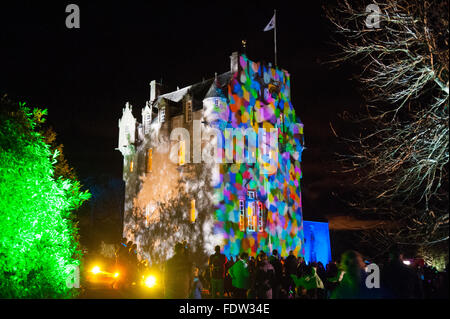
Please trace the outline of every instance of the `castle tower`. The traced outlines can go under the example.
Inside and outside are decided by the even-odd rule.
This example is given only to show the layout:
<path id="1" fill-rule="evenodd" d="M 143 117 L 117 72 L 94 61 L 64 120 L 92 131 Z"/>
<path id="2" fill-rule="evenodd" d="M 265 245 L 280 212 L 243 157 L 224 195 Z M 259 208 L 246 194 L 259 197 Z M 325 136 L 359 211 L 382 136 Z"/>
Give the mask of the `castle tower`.
<path id="1" fill-rule="evenodd" d="M 233 53 L 230 58 L 230 70 L 208 80 L 171 92 L 162 94 L 161 87 L 155 80 L 150 83 L 150 99 L 142 109 L 142 123 L 137 123 L 132 114 L 131 106 L 127 103 L 119 124 L 119 149 L 124 157 L 124 179 L 126 183 L 124 227 L 123 235 L 138 244 L 139 256 L 153 262 L 161 262 L 171 256 L 176 242 L 185 240 L 189 243 L 192 256 L 199 262 L 206 260 L 216 244 L 222 245 L 225 255 L 235 256 L 244 250 L 254 256 L 261 250 L 268 252 L 276 248 L 282 256 L 287 256 L 291 249 L 298 256 L 304 256 L 304 242 L 301 195 L 301 155 L 304 148 L 303 137 L 303 125 L 297 117 L 290 99 L 290 74 L 285 70 L 249 60 L 245 55 Z M 201 138 L 201 153 L 215 140 L 207 138 L 213 131 L 221 142 L 217 154 L 221 161 L 212 163 L 194 161 L 193 137 L 199 130 L 193 127 L 200 122 L 201 132 L 195 138 Z M 173 128 L 189 133 L 189 141 L 170 141 Z M 231 151 L 225 142 L 231 138 Z M 178 153 L 178 161 L 169 155 Z M 225 157 L 231 154 L 231 162 Z"/>

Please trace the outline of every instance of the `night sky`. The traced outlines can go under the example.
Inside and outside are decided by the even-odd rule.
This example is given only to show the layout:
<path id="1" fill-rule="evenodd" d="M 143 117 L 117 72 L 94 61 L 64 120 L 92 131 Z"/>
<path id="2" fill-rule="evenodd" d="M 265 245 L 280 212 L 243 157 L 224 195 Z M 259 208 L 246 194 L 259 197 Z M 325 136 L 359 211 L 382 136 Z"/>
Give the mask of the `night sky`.
<path id="1" fill-rule="evenodd" d="M 229 57 L 233 51 L 242 51 L 241 40 L 247 39 L 247 56 L 254 61 L 273 61 L 273 32 L 262 31 L 273 15 L 274 3 L 247 1 L 178 3 L 166 1 L 162 3 L 121 1 L 113 2 L 73 2 L 43 3 L 18 1 L 11 5 L 0 4 L 0 94 L 7 94 L 16 101 L 25 101 L 30 105 L 49 109 L 48 121 L 59 135 L 57 140 L 65 145 L 64 153 L 82 181 L 89 177 L 104 175 L 120 179 L 122 172 L 122 155 L 116 150 L 118 139 L 118 122 L 126 100 L 133 105 L 134 114 L 140 122 L 140 110 L 149 98 L 149 81 L 160 80 L 174 90 L 213 77 L 215 72 L 220 74 L 230 69 Z M 325 19 L 321 7 L 322 1 L 299 1 L 281 5 L 277 4 L 278 65 L 291 73 L 292 102 L 305 128 L 306 149 L 303 154 L 303 169 L 302 192 L 305 219 L 318 220 L 331 215 L 346 215 L 348 210 L 335 195 L 343 196 L 352 191 L 351 176 L 342 177 L 331 172 L 339 169 L 333 154 L 342 149 L 337 138 L 333 136 L 329 123 L 339 132 L 350 133 L 348 124 L 341 122 L 338 115 L 343 112 L 357 110 L 361 104 L 356 82 L 351 80 L 352 72 L 348 66 L 334 69 L 324 63 L 336 50 L 332 43 L 332 29 Z M 79 4 L 81 13 L 81 29 L 67 29 L 65 7 L 70 3 Z"/>

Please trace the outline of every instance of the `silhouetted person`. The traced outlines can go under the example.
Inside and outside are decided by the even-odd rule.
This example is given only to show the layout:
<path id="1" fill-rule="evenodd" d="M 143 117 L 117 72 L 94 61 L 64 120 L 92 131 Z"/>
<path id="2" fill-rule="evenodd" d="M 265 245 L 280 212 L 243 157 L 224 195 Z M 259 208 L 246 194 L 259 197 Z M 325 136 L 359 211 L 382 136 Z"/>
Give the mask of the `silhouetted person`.
<path id="1" fill-rule="evenodd" d="M 137 246 L 138 245 L 134 244 L 130 247 L 129 252 L 129 268 L 130 278 L 131 282 L 136 282 L 138 277 L 138 261 L 137 250 Z"/>
<path id="2" fill-rule="evenodd" d="M 399 299 L 423 298 L 423 291 L 419 276 L 412 267 L 406 266 L 403 262 L 403 256 L 396 246 L 389 253 L 388 263 L 383 268 L 381 275 L 381 287 L 383 291 L 384 298 Z"/>
<path id="3" fill-rule="evenodd" d="M 192 275 L 192 266 L 186 258 L 183 245 L 180 243 L 175 244 L 175 255 L 166 262 L 165 269 L 164 280 L 165 294 L 165 298 L 172 299 L 186 299 L 189 297 L 190 287 Z"/>
<path id="4" fill-rule="evenodd" d="M 202 283 L 200 279 L 200 275 L 199 268 L 197 267 L 195 267 L 193 273 L 193 278 L 191 282 L 190 293 L 190 298 L 193 299 L 202 299 L 202 295 L 201 293 L 203 289 L 203 287 Z"/>
<path id="5" fill-rule="evenodd" d="M 126 263 L 128 252 L 130 247 L 127 246 L 127 239 L 123 237 L 115 253 L 116 259 L 116 264 L 118 264 L 122 265 L 125 263 Z"/>
<path id="6" fill-rule="evenodd" d="M 224 289 L 224 293 L 229 296 L 231 296 L 232 292 L 233 292 L 232 279 L 229 274 L 228 270 L 233 266 L 234 262 L 232 255 L 229 260 L 227 262 L 225 268 L 225 272 Z"/>
<path id="7" fill-rule="evenodd" d="M 285 263 L 285 269 L 289 282 L 289 286 L 288 293 L 289 293 L 295 289 L 295 285 L 291 277 L 292 274 L 297 275 L 297 271 L 298 263 L 297 257 L 295 256 L 293 251 L 291 250 L 286 258 Z"/>
<path id="8" fill-rule="evenodd" d="M 340 275 L 338 268 L 336 264 L 332 262 L 332 263 L 327 264 L 326 275 L 326 277 L 324 281 L 323 281 L 325 288 L 327 292 L 327 297 L 329 298 L 332 292 L 336 289 L 339 284 L 339 273 Z"/>
<path id="9" fill-rule="evenodd" d="M 272 289 L 272 295 L 273 299 L 279 299 L 279 296 L 281 288 L 281 287 L 282 265 L 280 259 L 280 255 L 279 257 L 278 252 L 275 248 L 272 253 L 272 255 L 269 259 L 270 264 L 273 266 L 275 273 Z"/>
<path id="10" fill-rule="evenodd" d="M 225 255 L 220 253 L 220 246 L 215 246 L 215 254 L 211 255 L 209 259 L 209 265 L 211 273 L 211 292 L 212 298 L 217 298 L 217 293 L 219 293 L 219 298 L 224 298 L 224 283 L 226 271 L 226 267 L 227 259 Z"/>
<path id="11" fill-rule="evenodd" d="M 260 252 L 258 256 L 257 263 L 257 267 L 255 276 L 256 292 L 256 297 L 259 299 L 272 299 L 272 286 L 274 282 L 275 274 L 274 268 L 269 262 L 267 256 L 264 252 Z"/>
<path id="12" fill-rule="evenodd" d="M 129 248 L 130 248 L 127 244 L 127 239 L 123 237 L 115 253 L 116 259 L 116 269 L 120 273 L 120 277 L 115 281 L 114 286 L 115 289 L 122 287 L 123 285 L 127 286 L 129 282 L 130 271 L 129 270 Z"/>

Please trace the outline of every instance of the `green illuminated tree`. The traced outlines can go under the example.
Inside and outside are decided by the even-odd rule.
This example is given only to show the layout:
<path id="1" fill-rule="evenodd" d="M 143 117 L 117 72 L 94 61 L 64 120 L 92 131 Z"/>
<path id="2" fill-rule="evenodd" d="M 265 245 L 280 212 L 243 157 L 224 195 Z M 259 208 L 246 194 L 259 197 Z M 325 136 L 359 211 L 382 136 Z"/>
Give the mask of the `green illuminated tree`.
<path id="1" fill-rule="evenodd" d="M 0 101 L 0 298 L 64 298 L 73 296 L 74 289 L 69 288 L 67 282 L 74 268 L 80 264 L 80 254 L 77 241 L 78 231 L 73 219 L 72 212 L 91 196 L 87 191 L 81 191 L 79 182 L 73 179 L 57 177 L 54 172 L 58 152 L 52 152 L 50 145 L 45 143 L 44 138 L 39 131 L 39 125 L 44 122 L 46 111 L 37 109 L 31 110 L 22 104 L 17 105 L 3 96 Z"/>

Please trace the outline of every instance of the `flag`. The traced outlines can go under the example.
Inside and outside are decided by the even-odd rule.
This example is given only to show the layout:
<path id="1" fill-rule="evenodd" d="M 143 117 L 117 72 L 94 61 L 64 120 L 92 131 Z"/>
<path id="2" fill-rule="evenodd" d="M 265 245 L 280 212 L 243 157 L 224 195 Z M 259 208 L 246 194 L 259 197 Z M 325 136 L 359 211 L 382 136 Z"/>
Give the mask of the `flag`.
<path id="1" fill-rule="evenodd" d="M 269 31 L 275 28 L 275 13 L 274 15 L 268 24 L 264 29 L 264 32 Z"/>

